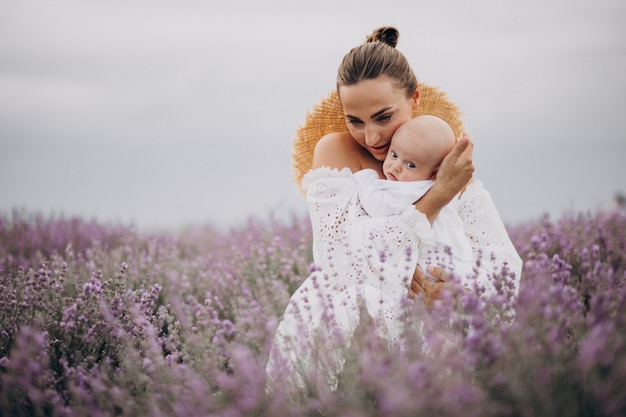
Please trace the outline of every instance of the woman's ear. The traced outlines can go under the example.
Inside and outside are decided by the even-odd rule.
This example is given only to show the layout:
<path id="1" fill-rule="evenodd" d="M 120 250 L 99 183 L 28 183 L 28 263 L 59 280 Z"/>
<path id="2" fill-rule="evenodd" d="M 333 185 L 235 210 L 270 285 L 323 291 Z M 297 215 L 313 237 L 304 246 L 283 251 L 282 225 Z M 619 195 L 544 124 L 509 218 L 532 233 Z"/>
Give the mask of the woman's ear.
<path id="1" fill-rule="evenodd" d="M 419 86 L 416 86 L 415 90 L 411 98 L 413 110 L 417 109 L 417 108 L 419 104 Z"/>

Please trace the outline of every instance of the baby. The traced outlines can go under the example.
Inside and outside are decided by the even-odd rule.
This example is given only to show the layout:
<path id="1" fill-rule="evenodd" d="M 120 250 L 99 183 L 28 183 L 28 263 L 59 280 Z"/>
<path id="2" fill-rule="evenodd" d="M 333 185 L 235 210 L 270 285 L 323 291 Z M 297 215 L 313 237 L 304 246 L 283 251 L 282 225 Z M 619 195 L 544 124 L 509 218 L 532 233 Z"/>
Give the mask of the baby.
<path id="1" fill-rule="evenodd" d="M 389 150 L 383 165 L 383 170 L 386 180 L 380 179 L 374 170 L 366 169 L 355 173 L 358 189 L 358 195 L 363 209 L 372 217 L 388 216 L 400 213 L 410 207 L 418 200 L 432 187 L 439 165 L 455 143 L 454 133 L 448 124 L 437 116 L 423 115 L 412 119 L 399 127 L 392 138 Z M 420 227 L 416 232 L 420 235 L 419 265 L 436 264 L 449 269 L 463 279 L 473 271 L 473 263 L 472 248 L 464 233 L 464 228 L 455 206 L 456 199 L 442 209 L 431 228 Z M 448 260 L 448 250 L 451 254 L 452 265 L 440 265 Z M 429 221 L 424 218 L 425 224 Z"/>

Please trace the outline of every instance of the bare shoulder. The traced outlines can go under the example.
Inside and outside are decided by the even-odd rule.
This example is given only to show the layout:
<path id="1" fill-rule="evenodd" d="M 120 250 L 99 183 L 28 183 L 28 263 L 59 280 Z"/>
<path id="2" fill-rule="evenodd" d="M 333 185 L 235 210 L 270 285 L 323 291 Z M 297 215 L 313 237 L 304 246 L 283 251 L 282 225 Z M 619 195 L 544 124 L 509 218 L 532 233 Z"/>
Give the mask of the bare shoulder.
<path id="1" fill-rule="evenodd" d="M 338 169 L 349 168 L 351 171 L 356 172 L 362 169 L 361 158 L 363 149 L 350 135 L 347 131 L 330 133 L 324 136 L 319 140 L 315 148 L 313 160 L 312 168 L 328 167 L 334 169 Z"/>

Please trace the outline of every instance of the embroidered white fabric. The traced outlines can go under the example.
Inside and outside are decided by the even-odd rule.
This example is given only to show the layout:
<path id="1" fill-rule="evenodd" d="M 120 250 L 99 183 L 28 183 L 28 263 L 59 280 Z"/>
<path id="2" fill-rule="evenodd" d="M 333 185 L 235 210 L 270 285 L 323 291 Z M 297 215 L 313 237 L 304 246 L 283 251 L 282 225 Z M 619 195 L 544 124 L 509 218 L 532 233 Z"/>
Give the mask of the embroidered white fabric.
<path id="1" fill-rule="evenodd" d="M 307 202 L 313 230 L 313 253 L 316 269 L 293 294 L 277 330 L 266 370 L 269 389 L 277 380 L 288 381 L 296 387 L 305 388 L 310 383 L 320 387 L 336 388 L 338 374 L 343 368 L 343 352 L 349 347 L 354 331 L 364 317 L 370 316 L 377 334 L 393 345 L 398 344 L 402 329 L 402 321 L 398 319 L 407 300 L 409 284 L 418 260 L 419 251 L 436 244 L 435 237 L 427 217 L 411 206 L 397 215 L 382 217 L 369 217 L 359 202 L 356 181 L 350 169 L 337 170 L 328 168 L 320 168 L 308 172 L 301 183 L 307 192 Z M 495 291 L 490 278 L 492 272 L 506 262 L 519 281 L 521 261 L 487 192 L 478 181 L 474 181 L 465 191 L 458 202 L 458 212 L 475 256 L 482 254 L 478 280 L 489 293 Z"/>
<path id="2" fill-rule="evenodd" d="M 436 219 L 432 224 L 435 239 L 434 246 L 431 240 L 419 239 L 420 252 L 418 262 L 422 268 L 430 264 L 444 266 L 460 278 L 462 283 L 473 273 L 475 263 L 471 245 L 464 232 L 464 228 L 458 213 L 458 199 L 455 198 L 447 205 L 441 209 Z M 434 180 L 410 181 L 391 181 L 380 178 L 374 169 L 365 169 L 353 174 L 357 184 L 359 201 L 364 210 L 372 217 L 389 216 L 402 213 L 405 209 L 421 198 L 434 184 Z"/>

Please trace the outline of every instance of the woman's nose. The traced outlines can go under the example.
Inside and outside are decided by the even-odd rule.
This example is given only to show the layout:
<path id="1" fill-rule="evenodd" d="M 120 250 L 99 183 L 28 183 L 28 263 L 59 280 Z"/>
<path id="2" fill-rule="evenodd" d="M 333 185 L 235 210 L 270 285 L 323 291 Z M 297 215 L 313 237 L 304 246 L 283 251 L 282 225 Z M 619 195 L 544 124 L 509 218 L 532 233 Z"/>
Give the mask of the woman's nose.
<path id="1" fill-rule="evenodd" d="M 366 127 L 365 132 L 365 141 L 366 145 L 371 146 L 379 146 L 380 134 L 375 128 L 370 127 Z"/>

